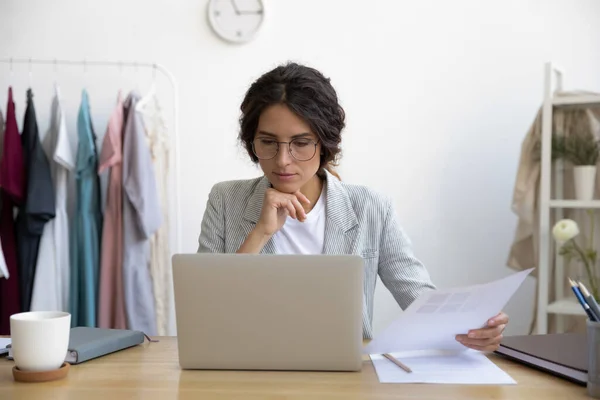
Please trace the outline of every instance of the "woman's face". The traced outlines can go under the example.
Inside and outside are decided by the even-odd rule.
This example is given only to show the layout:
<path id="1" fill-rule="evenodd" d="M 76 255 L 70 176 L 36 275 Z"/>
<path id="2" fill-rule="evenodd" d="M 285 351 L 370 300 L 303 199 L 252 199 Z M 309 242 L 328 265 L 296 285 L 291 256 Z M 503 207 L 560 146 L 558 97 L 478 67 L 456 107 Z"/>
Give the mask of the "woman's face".
<path id="1" fill-rule="evenodd" d="M 297 191 L 314 178 L 320 166 L 321 145 L 307 123 L 283 104 L 275 104 L 265 109 L 260 116 L 253 144 L 255 153 L 259 158 L 261 168 L 275 189 L 287 193 L 293 193 Z"/>

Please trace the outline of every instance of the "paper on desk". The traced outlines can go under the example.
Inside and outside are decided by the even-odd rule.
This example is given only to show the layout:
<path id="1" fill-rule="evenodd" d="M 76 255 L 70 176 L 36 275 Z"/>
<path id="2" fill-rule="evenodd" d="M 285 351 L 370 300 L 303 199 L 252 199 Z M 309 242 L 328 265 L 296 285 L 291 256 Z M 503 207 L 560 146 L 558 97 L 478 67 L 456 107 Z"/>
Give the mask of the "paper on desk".
<path id="1" fill-rule="evenodd" d="M 409 367 L 413 373 L 408 373 L 381 355 L 370 355 L 379 379 L 381 383 L 425 383 L 448 384 L 517 384 L 512 378 L 490 360 L 482 353 L 470 350 L 457 352 L 443 351 L 401 352 L 391 354 Z"/>
<path id="2" fill-rule="evenodd" d="M 426 292 L 417 299 L 388 327 L 363 348 L 364 354 L 381 354 L 412 350 L 462 350 L 467 349 L 455 340 L 456 334 L 465 334 L 471 329 L 483 327 L 489 319 L 500 312 L 527 276 L 534 269 L 529 269 L 489 283 L 460 288 L 430 291 Z"/>
<path id="3" fill-rule="evenodd" d="M 7 348 L 6 350 L 6 346 L 12 343 L 10 338 L 0 338 L 0 356 L 2 356 L 9 352 Z"/>

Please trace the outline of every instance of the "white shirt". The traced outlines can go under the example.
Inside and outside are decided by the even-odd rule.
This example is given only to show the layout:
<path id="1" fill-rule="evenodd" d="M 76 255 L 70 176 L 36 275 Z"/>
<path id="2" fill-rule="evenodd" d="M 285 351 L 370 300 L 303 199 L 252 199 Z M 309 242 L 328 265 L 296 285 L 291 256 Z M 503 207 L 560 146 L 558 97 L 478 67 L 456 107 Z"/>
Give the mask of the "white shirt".
<path id="1" fill-rule="evenodd" d="M 36 268 L 31 304 L 31 311 L 45 311 L 50 310 L 69 311 L 69 273 L 70 269 L 69 244 L 69 219 L 67 213 L 67 189 L 69 173 L 75 168 L 76 144 L 69 136 L 66 127 L 66 120 L 63 112 L 59 88 L 55 85 L 55 95 L 52 103 L 50 128 L 44 139 L 44 149 L 50 160 L 50 164 L 55 191 L 56 207 L 56 217 L 46 223 L 41 239 Z"/>
<path id="2" fill-rule="evenodd" d="M 305 221 L 301 222 L 288 216 L 284 225 L 273 237 L 275 246 L 278 254 L 322 254 L 324 245 L 325 226 L 326 214 L 326 187 L 324 184 L 320 196 L 313 208 L 308 214 Z"/>
<path id="3" fill-rule="evenodd" d="M 171 262 L 171 252 L 169 240 L 170 228 L 169 210 L 170 206 L 169 189 L 169 136 L 167 126 L 163 116 L 163 111 L 152 88 L 149 95 L 141 99 L 135 107 L 142 113 L 146 127 L 146 134 L 152 157 L 160 203 L 162 219 L 162 223 L 156 232 L 150 239 L 150 271 L 152 279 L 158 335 L 162 336 L 169 335 L 173 317 L 172 309 L 173 299 L 173 290 Z"/>

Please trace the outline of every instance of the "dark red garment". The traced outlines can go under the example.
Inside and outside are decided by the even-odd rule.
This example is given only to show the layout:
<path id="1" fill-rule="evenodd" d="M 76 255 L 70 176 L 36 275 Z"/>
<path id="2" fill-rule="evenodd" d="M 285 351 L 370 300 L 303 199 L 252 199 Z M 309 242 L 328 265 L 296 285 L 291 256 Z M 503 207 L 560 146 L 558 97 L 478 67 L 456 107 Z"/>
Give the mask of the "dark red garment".
<path id="1" fill-rule="evenodd" d="M 10 335 L 10 316 L 21 311 L 20 304 L 19 278 L 17 256 L 17 247 L 15 233 L 14 208 L 19 206 L 22 202 L 25 194 L 24 164 L 21 140 L 16 120 L 15 107 L 13 100 L 12 88 L 9 88 L 6 123 L 5 128 L 3 150 L 0 166 L 0 193 L 2 197 L 2 206 L 0 216 L 0 239 L 10 279 L 0 279 L 0 335 Z"/>

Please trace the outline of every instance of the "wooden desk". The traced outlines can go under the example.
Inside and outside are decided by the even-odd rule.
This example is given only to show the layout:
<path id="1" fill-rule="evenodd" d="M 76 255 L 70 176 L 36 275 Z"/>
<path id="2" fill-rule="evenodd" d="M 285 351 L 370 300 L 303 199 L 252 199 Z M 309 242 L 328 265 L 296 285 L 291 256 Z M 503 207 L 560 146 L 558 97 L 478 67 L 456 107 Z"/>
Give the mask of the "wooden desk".
<path id="1" fill-rule="evenodd" d="M 4 358 L 0 359 L 0 399 L 14 400 L 25 399 L 79 400 L 162 399 L 279 399 L 334 399 L 338 400 L 369 399 L 550 399 L 570 400 L 587 398 L 585 388 L 491 355 L 491 359 L 514 378 L 519 384 L 508 386 L 481 386 L 406 384 L 380 384 L 370 361 L 365 360 L 362 372 L 353 373 L 307 372 L 211 371 L 183 371 L 179 368 L 176 337 L 162 337 L 158 343 L 148 343 L 71 367 L 69 374 L 64 380 L 44 383 L 15 383 L 11 371 L 14 363 Z"/>

